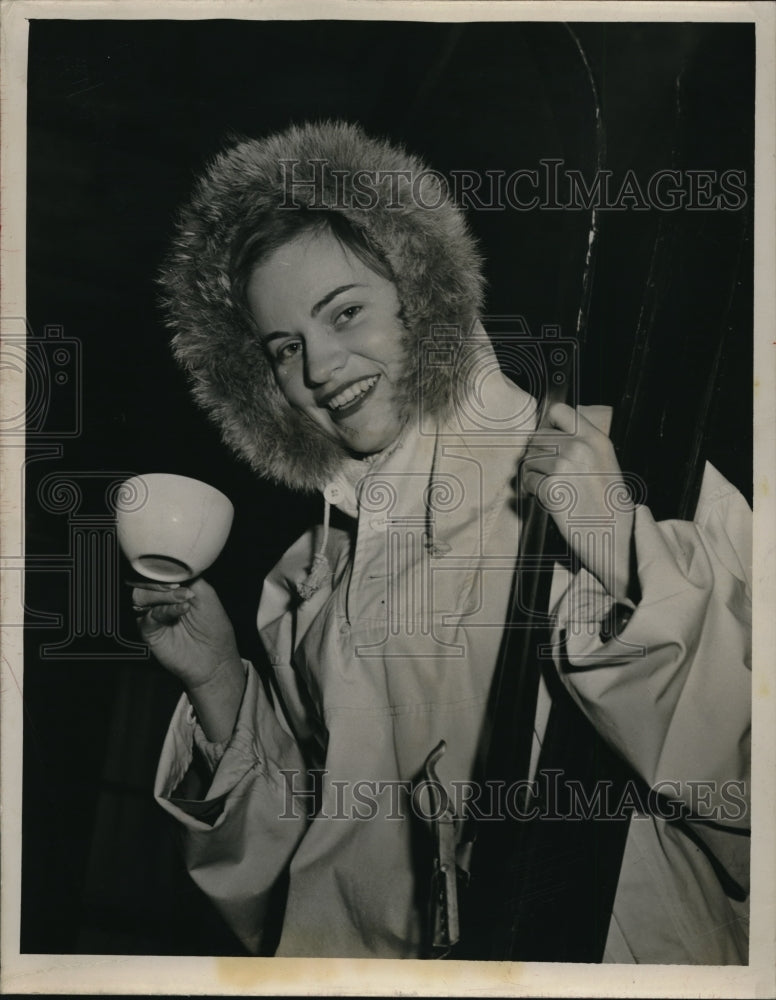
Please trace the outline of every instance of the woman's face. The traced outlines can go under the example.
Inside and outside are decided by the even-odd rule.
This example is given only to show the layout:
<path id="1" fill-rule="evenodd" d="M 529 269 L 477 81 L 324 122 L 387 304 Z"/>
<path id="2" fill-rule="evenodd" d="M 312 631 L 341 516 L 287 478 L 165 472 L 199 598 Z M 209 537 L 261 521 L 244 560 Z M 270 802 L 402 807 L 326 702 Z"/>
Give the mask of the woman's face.
<path id="1" fill-rule="evenodd" d="M 254 269 L 247 287 L 247 302 L 273 366 L 277 383 L 290 404 L 313 419 L 327 434 L 358 454 L 371 454 L 383 450 L 399 436 L 403 421 L 398 386 L 404 372 L 403 327 L 398 316 L 400 305 L 394 284 L 369 269 L 328 231 L 304 234 L 278 249 Z"/>

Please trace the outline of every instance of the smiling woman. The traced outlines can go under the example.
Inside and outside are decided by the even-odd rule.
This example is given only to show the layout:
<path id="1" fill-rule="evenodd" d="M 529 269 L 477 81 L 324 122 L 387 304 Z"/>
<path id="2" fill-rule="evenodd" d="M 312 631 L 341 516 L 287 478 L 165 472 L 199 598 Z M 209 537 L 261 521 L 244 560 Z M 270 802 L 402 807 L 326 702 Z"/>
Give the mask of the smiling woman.
<path id="1" fill-rule="evenodd" d="M 329 287 L 317 289 L 308 310 L 341 285 L 354 283 L 351 265 L 376 290 L 392 285 L 399 306 L 389 325 L 403 328 L 404 365 L 394 390 L 402 408 L 421 408 L 429 414 L 446 410 L 456 393 L 456 354 L 480 312 L 483 283 L 480 255 L 463 217 L 422 162 L 386 142 L 368 138 L 357 128 L 341 122 L 318 127 L 295 127 L 257 142 L 244 142 L 218 156 L 199 182 L 180 220 L 177 237 L 162 277 L 176 356 L 191 375 L 195 396 L 220 426 L 226 441 L 262 475 L 295 488 L 309 491 L 324 486 L 343 459 L 339 436 L 309 418 L 283 392 L 256 330 L 255 268 L 273 258 L 275 270 L 282 271 L 277 252 L 287 253 L 298 237 L 336 240 L 336 257 L 325 264 L 331 273 L 337 261 L 346 269 Z M 398 176 L 425 176 L 424 192 L 432 185 L 445 197 L 430 210 L 415 202 L 411 185 L 396 185 Z M 428 364 L 423 345 L 439 328 L 459 335 L 447 339 L 447 364 Z M 369 202 L 360 197 L 359 180 L 365 171 L 379 179 Z M 290 332 L 281 314 L 261 333 Z M 307 283 L 324 263 L 306 254 Z M 300 275 L 293 272 L 295 302 Z"/>
<path id="2" fill-rule="evenodd" d="M 248 283 L 247 300 L 263 344 L 268 350 L 279 387 L 290 404 L 318 424 L 325 433 L 359 455 L 382 451 L 396 440 L 407 417 L 408 400 L 404 398 L 403 381 L 406 365 L 406 332 L 400 319 L 400 305 L 395 286 L 355 257 L 331 232 L 302 236 L 280 248 L 256 266 Z"/>
<path id="3" fill-rule="evenodd" d="M 458 881 L 465 881 L 475 803 L 489 793 L 483 765 L 492 733 L 496 679 L 522 523 L 512 484 L 522 465 L 522 488 L 544 498 L 563 539 L 553 571 L 554 674 L 541 677 L 537 710 L 525 726 L 532 762 L 520 781 L 538 778 L 548 714 L 562 684 L 633 776 L 633 788 L 672 790 L 670 817 L 648 795 L 649 815 L 630 825 L 617 887 L 593 961 L 742 963 L 746 955 L 746 809 L 728 810 L 731 783 L 746 791 L 749 725 L 747 568 L 735 553 L 745 551 L 748 508 L 736 491 L 711 469 L 698 522 L 660 525 L 629 497 L 600 413 L 557 403 L 537 413 L 537 399 L 502 375 L 479 317 L 482 282 L 479 257 L 462 215 L 425 164 L 348 124 L 302 126 L 224 151 L 200 181 L 182 217 L 163 279 L 176 356 L 190 373 L 194 392 L 232 446 L 264 477 L 324 495 L 324 524 L 304 533 L 265 580 L 257 621 L 271 670 L 265 680 L 240 656 L 231 624 L 214 590 L 201 578 L 179 587 L 138 583 L 133 592 L 141 633 L 160 662 L 186 689 L 170 727 L 156 779 L 157 800 L 184 826 L 188 870 L 251 952 L 310 956 L 413 957 L 445 954 L 458 942 Z M 569 954 L 548 922 L 532 959 Z M 534 783 L 527 801 L 507 796 L 506 807 L 546 805 Z M 364 171 L 381 180 L 364 203 L 357 181 Z M 701 804 L 693 789 L 701 778 L 712 790 Z M 574 518 L 556 496 L 572 491 Z"/>

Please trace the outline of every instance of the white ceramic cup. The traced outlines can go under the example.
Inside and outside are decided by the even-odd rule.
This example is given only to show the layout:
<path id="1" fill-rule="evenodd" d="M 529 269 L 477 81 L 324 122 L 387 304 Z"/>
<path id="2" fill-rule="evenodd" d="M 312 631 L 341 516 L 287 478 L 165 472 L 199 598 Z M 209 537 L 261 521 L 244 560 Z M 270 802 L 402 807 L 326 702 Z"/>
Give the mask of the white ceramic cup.
<path id="1" fill-rule="evenodd" d="M 224 546 L 232 524 L 233 506 L 225 495 L 210 485 L 191 478 L 163 473 L 154 473 L 134 477 L 121 484 L 114 497 L 118 540 L 131 565 L 139 574 L 154 581 L 178 583 L 197 577 L 214 562 Z"/>

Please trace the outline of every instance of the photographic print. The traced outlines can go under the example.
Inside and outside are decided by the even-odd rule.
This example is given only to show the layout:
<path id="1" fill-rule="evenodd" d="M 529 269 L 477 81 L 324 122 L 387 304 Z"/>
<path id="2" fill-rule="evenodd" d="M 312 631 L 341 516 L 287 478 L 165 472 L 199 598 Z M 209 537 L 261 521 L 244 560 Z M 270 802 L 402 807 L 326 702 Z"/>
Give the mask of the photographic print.
<path id="1" fill-rule="evenodd" d="M 3 991 L 28 993 L 392 994 L 769 996 L 774 988 L 773 637 L 773 88 L 772 5 L 464 4 L 6 4 L 4 10 L 3 238 Z"/>

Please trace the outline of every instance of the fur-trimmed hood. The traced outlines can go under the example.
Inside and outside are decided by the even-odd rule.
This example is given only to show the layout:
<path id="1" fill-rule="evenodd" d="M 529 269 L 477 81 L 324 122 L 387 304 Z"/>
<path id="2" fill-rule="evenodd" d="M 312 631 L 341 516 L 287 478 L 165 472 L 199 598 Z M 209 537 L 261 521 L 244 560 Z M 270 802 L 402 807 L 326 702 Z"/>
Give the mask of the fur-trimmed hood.
<path id="1" fill-rule="evenodd" d="M 387 261 L 394 275 L 408 340 L 410 404 L 420 404 L 426 413 L 448 408 L 455 394 L 457 346 L 466 340 L 480 311 L 483 283 L 480 258 L 461 211 L 452 204 L 441 177 L 396 145 L 367 137 L 359 127 L 343 122 L 298 125 L 264 139 L 243 141 L 217 156 L 199 179 L 189 203 L 180 214 L 174 243 L 160 277 L 168 322 L 174 331 L 173 350 L 190 377 L 194 397 L 220 428 L 224 440 L 262 476 L 304 491 L 322 487 L 347 454 L 308 418 L 291 407 L 277 387 L 270 363 L 234 293 L 233 263 L 237 241 L 252 226 L 259 230 L 268 213 L 297 206 L 340 212 Z M 423 341 L 445 338 L 444 360 L 430 358 Z"/>

